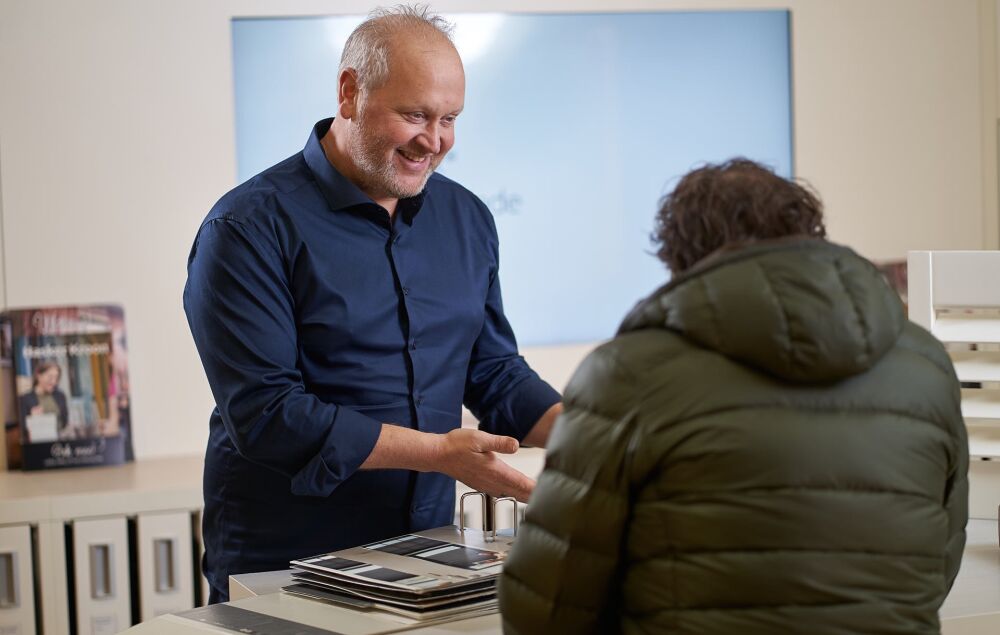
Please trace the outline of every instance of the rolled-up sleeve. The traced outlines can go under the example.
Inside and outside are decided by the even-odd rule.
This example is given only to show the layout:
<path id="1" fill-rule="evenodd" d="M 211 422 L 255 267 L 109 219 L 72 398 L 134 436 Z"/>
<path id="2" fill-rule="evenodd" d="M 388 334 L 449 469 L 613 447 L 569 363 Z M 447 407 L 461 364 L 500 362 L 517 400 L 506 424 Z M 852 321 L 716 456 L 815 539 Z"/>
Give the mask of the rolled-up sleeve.
<path id="1" fill-rule="evenodd" d="M 326 496 L 357 470 L 371 452 L 379 436 L 382 423 L 350 409 L 326 402 L 306 390 L 297 363 L 298 352 L 296 324 L 286 262 L 276 244 L 247 223 L 222 217 L 207 221 L 200 230 L 188 260 L 188 278 L 184 293 L 185 312 L 224 426 L 242 457 L 287 475 L 291 480 L 291 492 L 297 495 Z"/>
<path id="2" fill-rule="evenodd" d="M 496 231 L 491 220 L 493 262 L 490 271 L 489 285 L 486 298 L 484 323 L 475 343 L 470 361 L 465 390 L 465 405 L 480 422 L 480 428 L 491 433 L 512 436 L 521 441 L 546 411 L 561 400 L 560 394 L 534 372 L 518 352 L 516 338 L 503 310 L 498 272 L 499 264 Z"/>

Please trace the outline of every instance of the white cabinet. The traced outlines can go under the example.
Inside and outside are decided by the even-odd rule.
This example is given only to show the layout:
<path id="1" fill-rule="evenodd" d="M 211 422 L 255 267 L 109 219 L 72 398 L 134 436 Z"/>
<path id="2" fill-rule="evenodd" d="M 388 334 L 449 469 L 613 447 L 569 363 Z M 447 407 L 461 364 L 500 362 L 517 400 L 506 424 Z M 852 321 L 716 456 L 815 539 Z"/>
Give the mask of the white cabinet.
<path id="1" fill-rule="evenodd" d="M 136 523 L 138 558 L 139 621 L 145 621 L 162 614 L 194 608 L 194 591 L 192 525 L 192 514 L 181 512 L 167 513 L 145 513 L 138 516 Z"/>
<path id="2" fill-rule="evenodd" d="M 202 576 L 194 570 L 195 547 L 192 524 L 202 506 L 201 479 L 203 460 L 199 457 L 181 457 L 142 461 L 125 465 L 25 473 L 0 471 L 0 554 L 16 550 L 7 546 L 5 529 L 13 528 L 17 537 L 16 558 L 0 557 L 0 576 L 6 568 L 17 572 L 4 580 L 17 579 L 17 608 L 0 599 L 0 635 L 51 635 L 117 633 L 129 627 L 133 620 L 147 619 L 165 611 L 181 610 L 193 607 Z M 29 626 L 14 630 L 14 614 L 30 616 Z M 0 597 L 14 597 L 4 584 L 11 584 L 0 579 Z M 135 533 L 130 535 L 129 522 L 134 519 Z M 133 584 L 139 595 L 131 599 Z"/>
<path id="3" fill-rule="evenodd" d="M 27 525 L 0 527 L 0 635 L 32 635 L 36 633 L 33 577 L 31 528 Z"/>

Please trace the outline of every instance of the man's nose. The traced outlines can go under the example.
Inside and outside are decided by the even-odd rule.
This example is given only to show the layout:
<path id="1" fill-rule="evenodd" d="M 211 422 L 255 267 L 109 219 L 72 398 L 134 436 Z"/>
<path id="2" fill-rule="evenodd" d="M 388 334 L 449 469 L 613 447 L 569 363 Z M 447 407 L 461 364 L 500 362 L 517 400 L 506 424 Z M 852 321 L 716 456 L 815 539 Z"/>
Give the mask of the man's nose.
<path id="1" fill-rule="evenodd" d="M 422 148 L 430 154 L 437 154 L 441 151 L 442 143 L 441 133 L 442 129 L 439 123 L 435 121 L 429 121 L 418 139 Z"/>

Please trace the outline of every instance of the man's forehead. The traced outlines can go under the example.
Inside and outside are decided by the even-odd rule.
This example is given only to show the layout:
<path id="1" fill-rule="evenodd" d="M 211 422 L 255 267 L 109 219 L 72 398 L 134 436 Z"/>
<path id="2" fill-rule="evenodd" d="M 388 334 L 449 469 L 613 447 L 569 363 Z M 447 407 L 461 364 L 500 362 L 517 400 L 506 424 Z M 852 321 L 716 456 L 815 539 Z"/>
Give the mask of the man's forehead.
<path id="1" fill-rule="evenodd" d="M 390 72 L 394 67 L 400 67 L 427 64 L 435 66 L 450 65 L 462 70 L 461 59 L 454 45 L 444 35 L 436 37 L 394 38 L 388 50 L 388 61 Z"/>
<path id="2" fill-rule="evenodd" d="M 446 41 L 444 46 L 412 45 L 403 45 L 392 51 L 389 60 L 389 71 L 387 81 L 375 90 L 396 93 L 408 93 L 414 98 L 420 98 L 427 90 L 438 94 L 451 93 L 449 101 L 456 101 L 451 107 L 460 109 L 464 100 L 464 71 L 460 58 L 451 43 Z"/>

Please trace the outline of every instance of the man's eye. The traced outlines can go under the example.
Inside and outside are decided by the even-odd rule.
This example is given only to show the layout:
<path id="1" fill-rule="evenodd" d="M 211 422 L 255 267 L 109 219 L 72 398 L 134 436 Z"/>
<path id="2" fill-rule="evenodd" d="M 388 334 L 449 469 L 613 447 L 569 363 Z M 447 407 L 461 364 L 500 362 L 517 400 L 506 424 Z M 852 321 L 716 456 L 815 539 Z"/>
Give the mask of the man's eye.
<path id="1" fill-rule="evenodd" d="M 426 119 L 426 115 L 421 112 L 414 112 L 408 114 L 409 118 L 415 121 L 422 121 Z"/>
<path id="2" fill-rule="evenodd" d="M 451 116 L 446 116 L 442 118 L 442 124 L 446 126 L 453 126 L 457 118 L 456 116 L 450 115 Z"/>

